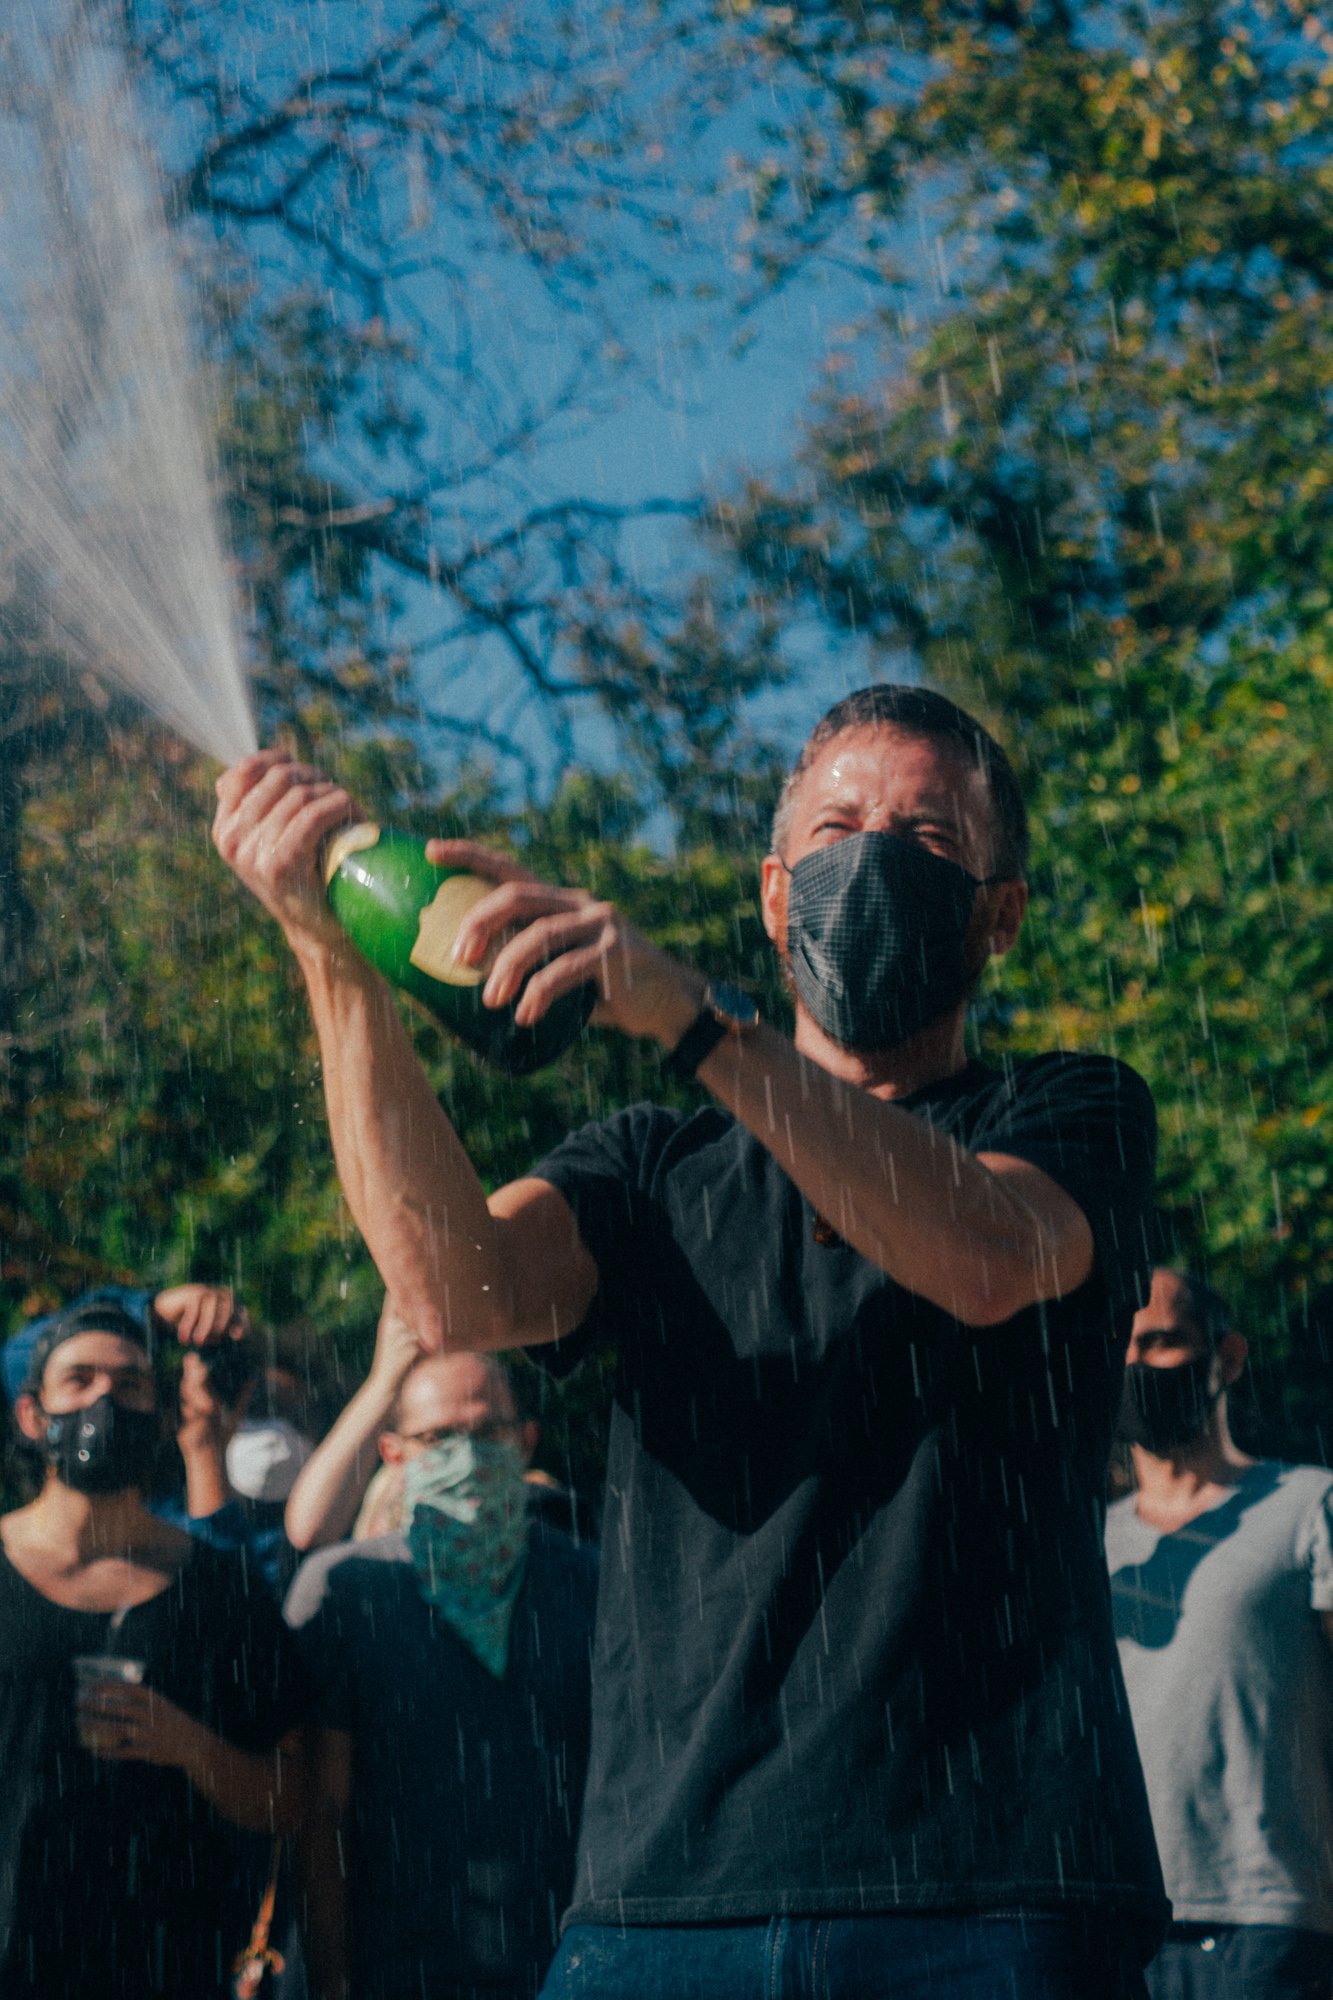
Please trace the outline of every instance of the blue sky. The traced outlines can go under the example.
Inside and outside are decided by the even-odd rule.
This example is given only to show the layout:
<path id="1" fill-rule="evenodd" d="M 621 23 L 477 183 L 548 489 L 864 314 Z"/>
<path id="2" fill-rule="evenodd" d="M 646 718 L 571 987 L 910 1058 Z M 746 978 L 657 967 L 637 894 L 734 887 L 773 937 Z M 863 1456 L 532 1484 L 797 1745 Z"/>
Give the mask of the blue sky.
<path id="1" fill-rule="evenodd" d="M 742 318 L 733 309 L 747 282 L 736 266 L 746 212 L 725 167 L 730 154 L 764 150 L 764 124 L 789 110 L 770 93 L 733 96 L 716 115 L 687 106 L 686 129 L 664 122 L 633 163 L 627 210 L 590 210 L 596 280 L 552 286 L 495 236 L 484 207 L 448 183 L 434 191 L 407 153 L 377 155 L 373 190 L 404 268 L 392 289 L 391 321 L 415 338 L 421 359 L 418 393 L 428 432 L 421 458 L 440 483 L 432 502 L 440 545 L 466 549 L 534 506 L 572 496 L 631 507 L 652 499 L 690 500 L 733 487 L 748 473 L 780 475 L 794 465 L 804 417 L 830 354 L 883 300 L 832 260 L 815 259 Z M 280 102 L 297 76 L 340 61 L 411 0 L 295 0 L 276 14 L 245 1 L 205 15 L 204 65 L 255 103 Z M 450 604 L 417 585 L 404 591 L 400 631 L 419 650 L 421 698 L 459 719 L 491 717 L 518 736 L 549 776 L 552 748 L 500 645 L 483 637 L 447 638 Z M 795 740 L 817 710 L 868 674 L 862 647 L 830 636 L 812 620 L 788 640 L 800 684 L 756 703 L 755 722 Z M 317 293 L 323 284 L 338 315 L 353 319 L 368 310 L 335 269 L 276 229 L 248 229 L 242 243 L 267 298 L 298 284 Z M 625 546 L 645 578 L 682 582 L 708 557 L 680 522 L 659 517 L 626 530 Z M 453 475 L 578 379 L 566 408 L 492 472 L 463 479 Z M 145 130 L 175 167 L 190 156 L 194 137 L 169 94 L 145 113 Z M 385 476 L 361 444 L 344 435 L 331 450 L 328 465 L 354 497 Z M 652 104 L 672 102 L 670 71 L 629 62 L 625 69 Z M 584 709 L 576 749 L 603 763 L 612 756 L 611 734 Z M 305 198 L 324 225 L 340 213 L 338 184 L 314 182 Z M 899 231 L 902 261 L 926 272 L 929 251 L 910 224 Z M 545 0 L 521 29 L 538 40 L 557 8 Z M 565 165 L 557 144 L 530 162 L 536 177 Z M 580 29 L 594 41 L 614 9 L 580 15 Z M 488 91 L 509 88 L 509 72 L 500 65 L 479 87 L 483 112 Z M 447 767 L 458 739 L 424 734 Z M 620 113 L 609 99 L 605 126 L 613 158 Z M 458 92 L 478 88 L 459 55 Z M 346 210 L 349 243 L 360 226 L 354 201 Z M 68 0 L 37 0 L 54 20 Z M 16 275 L 0 267 L 0 296 Z"/>
<path id="2" fill-rule="evenodd" d="M 420 402 L 429 424 L 422 460 L 441 480 L 432 500 L 438 545 L 464 551 L 535 507 L 572 497 L 625 506 L 725 492 L 748 473 L 780 474 L 793 465 L 805 413 L 831 348 L 881 301 L 833 260 L 812 259 L 786 286 L 738 317 L 735 304 L 751 281 L 738 266 L 747 213 L 730 160 L 765 152 L 793 109 L 771 91 L 722 90 L 722 109 L 703 105 L 697 77 L 679 100 L 681 52 L 670 40 L 655 57 L 608 42 L 604 54 L 617 79 L 590 131 L 607 149 L 581 184 L 557 137 L 520 156 L 516 172 L 582 186 L 573 227 L 587 232 L 595 278 L 581 286 L 556 267 L 553 282 L 498 239 L 488 214 L 455 179 L 436 186 L 421 158 L 390 159 L 377 189 L 397 232 L 406 273 L 396 287 L 396 308 L 422 355 Z M 500 641 L 450 632 L 448 597 L 412 589 L 400 629 L 418 649 L 422 702 L 458 722 L 485 719 L 521 742 L 549 777 L 554 747 Z M 339 0 L 288 8 L 270 29 L 249 9 L 226 29 L 230 65 L 282 90 L 326 41 L 338 57 L 363 32 L 366 13 Z M 754 721 L 796 738 L 819 707 L 868 675 L 862 647 L 830 636 L 812 620 L 787 642 L 802 684 L 756 702 Z M 686 527 L 661 517 L 627 528 L 622 542 L 644 579 L 681 584 L 710 557 Z M 454 477 L 453 468 L 474 464 L 510 429 L 559 399 L 578 377 L 567 407 L 537 427 L 533 441 L 486 476 Z M 577 15 L 583 62 L 596 65 L 599 35 L 647 34 L 655 12 L 590 7 Z M 449 90 L 502 94 L 513 87 L 512 69 L 461 56 Z M 252 239 L 273 279 L 312 275 L 276 231 Z M 613 742 L 588 705 L 574 734 L 578 754 L 606 762 Z M 329 468 L 371 482 L 380 475 L 343 438 Z M 534 41 L 559 12 L 558 0 L 543 0 L 521 20 Z M 426 728 L 425 739 L 448 765 L 459 740 Z M 354 317 L 361 307 L 330 271 L 339 311 Z M 911 228 L 900 232 L 907 262 L 923 262 Z M 401 12 L 411 0 L 380 0 L 380 13 Z M 645 121 L 627 147 L 627 123 Z"/>

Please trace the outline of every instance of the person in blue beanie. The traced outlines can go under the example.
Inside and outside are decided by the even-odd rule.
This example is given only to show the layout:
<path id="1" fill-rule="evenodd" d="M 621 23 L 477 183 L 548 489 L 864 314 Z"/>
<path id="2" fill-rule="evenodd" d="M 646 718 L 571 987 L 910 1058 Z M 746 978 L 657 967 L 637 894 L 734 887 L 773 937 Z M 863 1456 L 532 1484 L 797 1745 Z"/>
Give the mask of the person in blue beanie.
<path id="1" fill-rule="evenodd" d="M 161 1471 L 149 1503 L 154 1513 L 215 1547 L 247 1553 L 277 1594 L 285 1588 L 296 1563 L 280 1527 L 255 1519 L 234 1491 L 227 1472 L 227 1448 L 245 1417 L 259 1370 L 250 1345 L 250 1316 L 229 1286 L 192 1281 L 165 1288 L 107 1284 L 87 1289 L 61 1309 L 29 1321 L 0 1347 L 0 1377 L 11 1409 L 15 1407 L 38 1355 L 70 1314 L 107 1309 L 136 1325 L 155 1364 L 174 1341 L 183 1350 L 176 1438 L 183 1478 Z"/>

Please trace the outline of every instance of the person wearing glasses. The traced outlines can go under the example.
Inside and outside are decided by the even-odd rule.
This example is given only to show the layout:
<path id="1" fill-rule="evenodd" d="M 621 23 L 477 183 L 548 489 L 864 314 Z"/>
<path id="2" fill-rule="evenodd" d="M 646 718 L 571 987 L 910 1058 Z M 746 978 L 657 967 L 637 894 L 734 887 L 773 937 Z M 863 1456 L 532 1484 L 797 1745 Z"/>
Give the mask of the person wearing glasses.
<path id="1" fill-rule="evenodd" d="M 421 1355 L 389 1309 L 384 1316 L 370 1377 L 303 1474 L 313 1474 L 304 1495 L 294 1492 L 298 1525 L 311 1534 L 351 1523 L 364 1483 L 359 1443 L 375 1410 L 379 1459 L 402 1475 L 401 1526 L 386 1535 L 319 1548 L 297 1572 L 285 1609 L 317 1688 L 310 1817 L 298 1860 L 305 1911 L 305 1945 L 312 2000 L 438 2000 L 481 1991 L 497 2000 L 531 2000 L 555 1949 L 557 1920 L 569 1897 L 590 1732 L 590 1660 L 597 1558 L 533 1508 L 526 1476 L 539 1428 L 521 1415 L 504 1369 L 492 1356 Z"/>

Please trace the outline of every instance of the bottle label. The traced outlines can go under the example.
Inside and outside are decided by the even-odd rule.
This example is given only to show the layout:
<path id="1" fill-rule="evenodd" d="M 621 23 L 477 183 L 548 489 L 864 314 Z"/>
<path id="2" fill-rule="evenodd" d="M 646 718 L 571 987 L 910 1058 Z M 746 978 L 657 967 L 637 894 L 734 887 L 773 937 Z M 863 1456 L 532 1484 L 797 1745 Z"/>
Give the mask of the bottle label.
<path id="1" fill-rule="evenodd" d="M 461 964 L 453 958 L 454 940 L 465 915 L 474 905 L 492 892 L 496 884 L 473 875 L 461 873 L 449 877 L 442 883 L 434 898 L 420 913 L 418 935 L 410 957 L 411 964 L 443 983 L 460 987 L 474 987 L 484 982 L 497 954 L 498 944 L 488 952 L 481 966 Z"/>
<path id="2" fill-rule="evenodd" d="M 324 879 L 326 888 L 331 884 L 343 861 L 352 854 L 375 846 L 379 842 L 381 829 L 377 824 L 362 822 L 343 828 L 332 836 L 325 851 L 324 860 Z"/>

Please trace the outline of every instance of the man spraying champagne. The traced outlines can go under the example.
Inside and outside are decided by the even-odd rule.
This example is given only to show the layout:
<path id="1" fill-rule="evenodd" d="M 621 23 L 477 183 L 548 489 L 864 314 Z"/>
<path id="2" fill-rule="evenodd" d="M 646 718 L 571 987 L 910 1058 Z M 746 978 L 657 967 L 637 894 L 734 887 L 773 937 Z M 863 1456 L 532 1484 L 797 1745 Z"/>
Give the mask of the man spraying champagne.
<path id="1" fill-rule="evenodd" d="M 533 1024 L 563 995 L 595 980 L 601 1026 L 655 1041 L 674 1075 L 697 1078 L 712 1100 L 692 1116 L 641 1104 L 572 1134 L 544 1162 L 488 1199 L 413 1053 L 388 993 L 331 919 L 318 873 L 321 843 L 356 811 L 318 772 L 270 752 L 224 775 L 214 836 L 222 854 L 280 922 L 304 972 L 320 1041 L 330 1124 L 346 1197 L 400 1309 L 429 1347 L 524 1347 L 557 1371 L 602 1339 L 618 1352 L 594 1678 L 593 1746 L 573 1904 L 545 1993 L 585 2000 L 678 2000 L 679 1994 L 1063 2000 L 1142 1996 L 1141 1964 L 1167 1914 L 1117 1663 L 1101 1544 L 1101 1487 L 1118 1407 L 1126 1331 L 1146 1284 L 1155 1119 L 1144 1084 L 1108 1058 L 1060 1054 L 989 1070 L 965 1054 L 967 1002 L 988 960 L 1012 947 L 1025 911 L 1026 814 L 1009 760 L 971 716 L 920 688 L 876 687 L 839 702 L 811 734 L 782 794 L 760 888 L 764 921 L 794 991 L 795 1036 L 760 1020 L 748 998 L 657 949 L 614 906 L 463 842 L 434 843 L 431 857 L 494 882 L 458 930 L 459 961 L 489 964 L 482 1001 Z"/>

